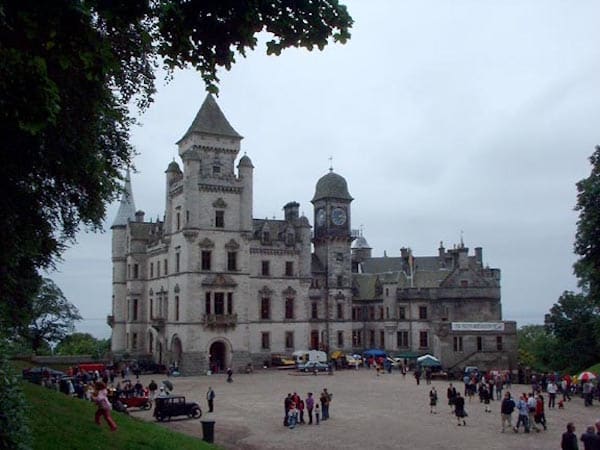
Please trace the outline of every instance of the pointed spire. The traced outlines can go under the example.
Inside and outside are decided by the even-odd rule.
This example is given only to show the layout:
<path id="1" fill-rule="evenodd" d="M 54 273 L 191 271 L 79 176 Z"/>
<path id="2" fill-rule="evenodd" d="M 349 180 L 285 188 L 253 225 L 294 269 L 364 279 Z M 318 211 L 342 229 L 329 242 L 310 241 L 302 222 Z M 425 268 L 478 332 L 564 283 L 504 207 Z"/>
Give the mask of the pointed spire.
<path id="1" fill-rule="evenodd" d="M 135 214 L 136 210 L 133 195 L 130 176 L 130 171 L 131 170 L 127 169 L 125 184 L 118 211 L 114 221 L 111 228 L 118 226 L 126 226 L 129 221 L 135 221 Z"/>
<path id="2" fill-rule="evenodd" d="M 242 138 L 229 123 L 214 98 L 211 94 L 207 94 L 206 98 L 188 130 L 184 135 L 177 143 L 177 144 L 190 135 L 194 133 L 205 133 L 236 138 L 240 139 Z"/>

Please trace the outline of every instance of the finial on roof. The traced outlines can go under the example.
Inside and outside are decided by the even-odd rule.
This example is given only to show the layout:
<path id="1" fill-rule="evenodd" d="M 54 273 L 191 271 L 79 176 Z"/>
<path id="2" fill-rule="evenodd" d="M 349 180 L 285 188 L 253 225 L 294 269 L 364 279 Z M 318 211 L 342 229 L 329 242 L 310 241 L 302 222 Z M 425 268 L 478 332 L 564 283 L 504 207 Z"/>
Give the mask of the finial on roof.
<path id="1" fill-rule="evenodd" d="M 327 159 L 329 159 L 330 163 L 329 171 L 332 172 L 333 172 L 333 167 L 332 163 L 333 157 L 331 156 Z"/>
<path id="2" fill-rule="evenodd" d="M 464 232 L 462 229 L 460 232 L 460 248 L 464 248 L 464 239 L 463 241 Z"/>

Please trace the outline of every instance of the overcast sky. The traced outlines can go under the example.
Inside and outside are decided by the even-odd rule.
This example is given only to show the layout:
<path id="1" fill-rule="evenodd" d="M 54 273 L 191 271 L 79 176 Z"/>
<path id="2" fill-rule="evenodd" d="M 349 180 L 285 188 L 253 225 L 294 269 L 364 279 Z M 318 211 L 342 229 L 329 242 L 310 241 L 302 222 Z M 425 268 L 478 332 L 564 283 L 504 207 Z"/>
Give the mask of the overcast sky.
<path id="1" fill-rule="evenodd" d="M 564 290 L 575 290 L 573 243 L 577 217 L 575 183 L 591 173 L 588 158 L 599 143 L 600 107 L 600 1 L 344 1 L 355 21 L 351 40 L 345 45 L 331 45 L 322 52 L 290 49 L 278 57 L 265 56 L 264 45 L 237 61 L 230 72 L 221 71 L 219 105 L 234 128 L 243 136 L 241 157 L 245 151 L 254 163 L 254 218 L 282 217 L 282 205 L 294 199 L 313 223 L 311 199 L 317 179 L 326 174 L 332 157 L 334 170 L 346 178 L 352 197 L 352 228 L 362 227 L 375 256 L 398 256 L 400 247 L 411 247 L 416 256 L 435 255 L 441 240 L 448 249 L 461 241 L 461 231 L 466 247 L 483 247 L 484 264 L 502 269 L 502 299 L 504 320 L 516 320 L 519 325 L 543 322 L 543 317 Z M 164 215 L 165 167 L 178 155 L 175 143 L 187 130 L 206 95 L 202 80 L 193 70 L 178 72 L 169 84 L 159 81 L 157 99 L 131 137 L 138 152 L 132 182 L 136 207 L 154 219 Z M 67 251 L 58 272 L 50 275 L 87 320 L 77 328 L 103 338 L 110 335 L 105 318 L 111 311 L 111 280 L 110 227 L 118 205 L 108 208 L 105 234 L 80 234 L 78 244 Z"/>

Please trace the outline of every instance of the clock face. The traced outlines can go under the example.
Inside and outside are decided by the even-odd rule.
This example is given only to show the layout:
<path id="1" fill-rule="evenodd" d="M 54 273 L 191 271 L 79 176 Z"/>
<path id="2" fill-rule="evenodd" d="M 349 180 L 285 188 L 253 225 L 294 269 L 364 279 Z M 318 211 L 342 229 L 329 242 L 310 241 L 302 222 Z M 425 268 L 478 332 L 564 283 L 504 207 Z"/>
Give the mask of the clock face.
<path id="1" fill-rule="evenodd" d="M 319 209 L 316 214 L 316 222 L 318 226 L 323 226 L 325 223 L 326 218 L 326 214 L 324 209 Z"/>
<path id="2" fill-rule="evenodd" d="M 331 214 L 333 223 L 336 225 L 340 226 L 344 224 L 345 224 L 347 216 L 345 210 L 341 208 L 337 207 L 333 209 Z"/>

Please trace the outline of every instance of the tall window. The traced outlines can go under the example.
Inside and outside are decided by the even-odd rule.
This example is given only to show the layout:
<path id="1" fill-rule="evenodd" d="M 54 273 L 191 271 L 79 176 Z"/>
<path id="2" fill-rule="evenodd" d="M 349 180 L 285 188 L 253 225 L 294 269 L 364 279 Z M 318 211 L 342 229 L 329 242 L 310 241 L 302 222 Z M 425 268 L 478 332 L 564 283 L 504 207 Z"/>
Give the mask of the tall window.
<path id="1" fill-rule="evenodd" d="M 454 336 L 453 339 L 453 344 L 454 352 L 462 352 L 463 350 L 463 337 L 461 336 Z"/>
<path id="2" fill-rule="evenodd" d="M 337 334 L 337 347 L 339 348 L 343 348 L 344 346 L 344 335 L 343 331 L 338 331 Z"/>
<path id="3" fill-rule="evenodd" d="M 215 292 L 214 295 L 214 313 L 217 315 L 223 315 L 225 311 L 224 298 L 224 293 L 222 292 Z"/>
<path id="4" fill-rule="evenodd" d="M 268 332 L 262 332 L 261 335 L 261 345 L 263 350 L 267 350 L 270 349 L 270 333 Z"/>
<path id="5" fill-rule="evenodd" d="M 204 249 L 201 253 L 201 270 L 208 271 L 212 270 L 211 269 L 211 251 L 205 250 Z"/>
<path id="6" fill-rule="evenodd" d="M 398 331 L 397 334 L 397 347 L 400 348 L 405 348 L 409 347 L 408 338 L 408 331 Z"/>
<path id="7" fill-rule="evenodd" d="M 270 266 L 269 261 L 262 261 L 261 268 L 262 266 L 262 268 L 261 272 L 262 276 L 269 276 L 270 272 Z"/>
<path id="8" fill-rule="evenodd" d="M 161 260 L 157 261 L 157 276 L 160 277 L 161 267 L 160 261 Z"/>
<path id="9" fill-rule="evenodd" d="M 428 346 L 428 332 L 426 331 L 420 331 L 419 336 L 419 344 L 421 348 L 427 348 Z"/>
<path id="10" fill-rule="evenodd" d="M 369 343 L 370 347 L 375 347 L 375 330 L 369 330 Z"/>
<path id="11" fill-rule="evenodd" d="M 261 298 L 261 317 L 260 315 L 261 320 L 270 320 L 271 315 L 270 312 L 271 308 L 270 307 L 270 298 L 266 297 L 262 297 L 264 298 Z"/>
<path id="12" fill-rule="evenodd" d="M 382 320 L 384 319 L 384 310 L 383 306 L 379 306 L 379 319 Z"/>
<path id="13" fill-rule="evenodd" d="M 164 268 L 164 275 L 166 276 L 168 273 L 168 260 L 166 259 L 165 258 L 163 262 Z"/>
<path id="14" fill-rule="evenodd" d="M 228 294 L 227 292 L 227 314 L 230 314 L 230 316 L 233 312 L 233 293 L 229 292 Z"/>
<path id="15" fill-rule="evenodd" d="M 215 227 L 220 228 L 224 228 L 224 211 L 215 211 Z"/>
<path id="16" fill-rule="evenodd" d="M 133 304 L 132 319 L 133 321 L 137 321 L 138 319 L 138 299 L 136 298 L 134 299 L 133 300 Z"/>
<path id="17" fill-rule="evenodd" d="M 483 340 L 481 336 L 478 336 L 477 339 L 477 351 L 482 351 L 483 349 Z"/>
<path id="18" fill-rule="evenodd" d="M 177 212 L 176 215 L 176 230 L 179 231 L 181 226 L 181 219 L 180 212 Z"/>
<path id="19" fill-rule="evenodd" d="M 294 333 L 291 331 L 287 331 L 285 334 L 285 347 L 288 349 L 293 349 L 294 347 Z"/>
<path id="20" fill-rule="evenodd" d="M 385 333 L 382 329 L 380 332 L 380 348 L 385 348 Z"/>
<path id="21" fill-rule="evenodd" d="M 227 270 L 230 271 L 237 271 L 237 252 L 228 252 L 227 265 Z"/>
<path id="22" fill-rule="evenodd" d="M 343 303 L 338 303 L 337 306 L 337 319 L 341 319 L 340 320 L 344 319 L 344 307 Z"/>
<path id="23" fill-rule="evenodd" d="M 137 333 L 133 333 L 132 336 L 132 349 L 137 349 L 138 341 L 137 337 Z"/>
<path id="24" fill-rule="evenodd" d="M 338 288 L 342 288 L 343 286 L 343 277 L 342 275 L 338 275 L 337 278 L 337 286 Z"/>
<path id="25" fill-rule="evenodd" d="M 375 307 L 373 306 L 369 306 L 369 320 L 375 320 Z"/>
<path id="26" fill-rule="evenodd" d="M 211 313 L 211 296 L 210 292 L 206 292 L 205 295 L 205 313 L 208 315 L 212 314 Z"/>
<path id="27" fill-rule="evenodd" d="M 179 296 L 175 296 L 175 321 L 179 321 L 179 310 L 180 312 Z"/>
<path id="28" fill-rule="evenodd" d="M 502 336 L 497 336 L 496 339 L 496 347 L 497 351 L 503 351 L 503 340 Z"/>
<path id="29" fill-rule="evenodd" d="M 318 307 L 317 302 L 312 302 L 311 305 L 311 318 L 314 319 L 318 319 Z"/>
<path id="30" fill-rule="evenodd" d="M 293 261 L 286 261 L 285 266 L 285 276 L 286 276 L 290 277 L 294 275 L 294 266 Z"/>
<path id="31" fill-rule="evenodd" d="M 152 261 L 150 264 L 150 278 L 153 278 L 154 276 L 154 264 Z"/>
<path id="32" fill-rule="evenodd" d="M 154 317 L 153 311 L 154 299 L 151 297 L 150 296 L 149 303 L 149 313 L 150 319 L 153 319 Z"/>
<path id="33" fill-rule="evenodd" d="M 285 303 L 285 319 L 293 319 L 294 317 L 294 298 L 286 298 Z"/>
<path id="34" fill-rule="evenodd" d="M 425 306 L 419 306 L 419 319 L 425 320 L 426 318 L 427 320 L 427 307 Z"/>
<path id="35" fill-rule="evenodd" d="M 133 269 L 133 277 L 134 279 L 138 279 L 139 275 L 139 266 L 138 264 L 134 264 Z"/>
<path id="36" fill-rule="evenodd" d="M 180 253 L 176 253 L 176 272 L 180 272 Z"/>
<path id="37" fill-rule="evenodd" d="M 353 330 L 352 335 L 352 343 L 353 347 L 357 348 L 362 346 L 362 334 L 361 330 Z"/>

